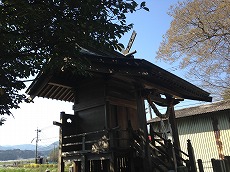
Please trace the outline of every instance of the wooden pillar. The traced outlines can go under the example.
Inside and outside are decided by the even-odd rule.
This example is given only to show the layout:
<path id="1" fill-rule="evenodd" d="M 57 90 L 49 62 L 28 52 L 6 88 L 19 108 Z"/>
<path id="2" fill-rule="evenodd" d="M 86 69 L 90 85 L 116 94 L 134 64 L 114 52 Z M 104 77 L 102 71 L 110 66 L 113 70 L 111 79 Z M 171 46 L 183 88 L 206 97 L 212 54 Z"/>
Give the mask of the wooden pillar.
<path id="1" fill-rule="evenodd" d="M 139 126 L 142 130 L 144 132 L 144 136 L 147 140 L 148 133 L 147 135 L 147 123 L 145 110 L 144 97 L 142 97 L 141 90 L 139 89 L 137 89 L 136 93 L 137 109 L 137 113 L 139 122 Z"/>
<path id="2" fill-rule="evenodd" d="M 59 133 L 59 148 L 58 163 L 58 172 L 64 172 L 64 163 L 62 155 L 62 142 L 63 138 L 62 131 L 62 126 L 60 126 Z M 62 121 L 64 114 L 65 116 L 65 112 L 61 112 L 60 115 L 60 122 L 62 125 Z"/>
<path id="3" fill-rule="evenodd" d="M 187 147 L 189 158 L 190 167 L 192 172 L 197 172 L 196 163 L 194 152 L 192 145 L 190 140 L 188 138 L 187 143 Z"/>
<path id="4" fill-rule="evenodd" d="M 139 126 L 141 130 L 142 130 L 144 134 L 144 138 L 146 139 L 146 142 L 144 146 L 144 158 L 142 162 L 143 166 L 144 167 L 143 172 L 148 172 L 149 170 L 150 165 L 148 161 L 148 153 L 149 155 L 148 148 L 148 140 L 147 123 L 146 114 L 145 110 L 144 97 L 142 96 L 142 92 L 141 87 L 136 87 L 136 95 L 137 109 L 137 113 L 139 122 Z"/>
<path id="5" fill-rule="evenodd" d="M 73 164 L 73 172 L 78 172 L 78 166 L 76 161 L 74 161 Z"/>
<path id="6" fill-rule="evenodd" d="M 110 115 L 110 105 L 109 101 L 106 101 L 104 106 L 105 112 L 105 129 L 109 129 L 109 127 L 110 127 L 108 123 L 109 123 Z"/>
<path id="7" fill-rule="evenodd" d="M 86 157 L 83 155 L 81 158 L 81 172 L 86 172 Z"/>
<path id="8" fill-rule="evenodd" d="M 199 171 L 200 172 L 204 172 L 204 170 L 203 163 L 201 159 L 199 159 L 197 160 Z"/>
<path id="9" fill-rule="evenodd" d="M 114 162 L 115 164 L 114 160 L 115 158 L 113 153 L 112 153 L 110 158 L 109 161 L 109 169 L 110 171 L 108 172 L 115 172 L 115 166 Z"/>
<path id="10" fill-rule="evenodd" d="M 108 95 L 109 88 L 108 85 L 108 81 L 109 79 L 106 75 L 104 82 L 105 80 L 104 89 L 104 95 L 105 103 L 104 107 L 105 111 L 104 110 L 105 118 L 105 128 L 108 129 L 110 127 L 108 123 L 109 123 L 110 111 L 110 102 L 106 100 L 106 98 Z"/>
<path id="11" fill-rule="evenodd" d="M 226 172 L 226 170 L 225 165 L 223 160 L 221 160 L 211 159 L 212 164 L 213 168 L 213 172 Z"/>
<path id="12" fill-rule="evenodd" d="M 226 171 L 230 171 L 230 156 L 225 156 L 224 159 L 226 170 Z"/>
<path id="13" fill-rule="evenodd" d="M 175 114 L 174 106 L 172 106 L 171 111 L 169 118 L 169 123 L 170 121 L 172 131 L 173 143 L 176 148 L 177 148 L 179 149 L 175 149 L 175 153 L 180 156 L 180 154 L 179 150 L 181 149 L 180 144 L 179 138 L 178 129 L 176 121 Z M 178 159 L 178 161 L 182 164 L 181 160 Z M 179 163 L 178 165 L 180 165 Z"/>

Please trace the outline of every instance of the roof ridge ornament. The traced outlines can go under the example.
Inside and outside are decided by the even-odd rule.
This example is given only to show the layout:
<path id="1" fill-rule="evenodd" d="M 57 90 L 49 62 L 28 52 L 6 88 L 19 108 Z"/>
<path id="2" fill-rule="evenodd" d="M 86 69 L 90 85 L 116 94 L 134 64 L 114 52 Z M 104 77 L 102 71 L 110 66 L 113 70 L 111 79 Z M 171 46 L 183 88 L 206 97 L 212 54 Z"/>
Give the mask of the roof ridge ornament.
<path id="1" fill-rule="evenodd" d="M 124 56 L 130 56 L 136 53 L 138 51 L 135 50 L 129 53 L 130 50 L 134 41 L 137 34 L 135 30 L 132 32 L 132 34 L 130 38 L 127 46 L 125 50 L 124 49 L 121 51 Z"/>

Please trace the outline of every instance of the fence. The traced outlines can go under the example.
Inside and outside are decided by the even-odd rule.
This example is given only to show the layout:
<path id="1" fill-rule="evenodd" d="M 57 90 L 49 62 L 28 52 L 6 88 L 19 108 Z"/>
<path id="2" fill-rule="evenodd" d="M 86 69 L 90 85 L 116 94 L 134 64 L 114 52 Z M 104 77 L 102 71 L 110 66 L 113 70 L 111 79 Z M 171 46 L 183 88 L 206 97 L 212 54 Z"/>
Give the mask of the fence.
<path id="1" fill-rule="evenodd" d="M 206 162 L 202 162 L 201 158 L 200 160 L 199 158 L 197 162 L 198 166 L 199 172 L 230 172 L 230 156 L 225 156 L 224 160 L 211 159 L 211 161 Z"/>

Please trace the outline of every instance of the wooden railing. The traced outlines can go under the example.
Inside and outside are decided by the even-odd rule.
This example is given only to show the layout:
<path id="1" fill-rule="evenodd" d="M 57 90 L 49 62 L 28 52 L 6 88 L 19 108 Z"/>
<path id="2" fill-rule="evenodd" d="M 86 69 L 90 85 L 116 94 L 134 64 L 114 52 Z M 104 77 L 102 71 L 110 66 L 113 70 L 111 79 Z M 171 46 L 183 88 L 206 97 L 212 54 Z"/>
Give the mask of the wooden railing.
<path id="1" fill-rule="evenodd" d="M 178 164 L 182 161 L 186 165 L 190 171 L 195 172 L 192 170 L 196 169 L 192 162 L 192 158 L 194 161 L 194 157 L 180 150 L 173 145 L 170 140 L 165 139 L 159 134 L 153 131 L 153 134 L 160 138 L 163 141 L 155 140 L 157 139 L 151 140 L 144 138 L 144 133 L 139 130 L 134 131 L 130 125 L 126 130 L 122 130 L 118 127 L 108 130 L 101 130 L 97 131 L 78 134 L 75 135 L 63 136 L 62 145 L 62 156 L 66 157 L 69 156 L 73 156 L 79 154 L 94 152 L 95 153 L 108 153 L 111 149 L 115 150 L 124 149 L 131 149 L 136 152 L 136 156 L 143 157 L 141 158 L 146 158 L 146 154 L 148 154 L 148 158 L 150 158 L 153 165 L 156 168 L 160 171 L 171 170 L 175 169 L 178 166 L 174 164 Z M 176 148 L 180 154 L 183 154 L 187 159 L 182 158 L 182 156 L 174 153 Z"/>
<path id="2" fill-rule="evenodd" d="M 172 165 L 171 167 L 172 162 L 170 157 L 165 150 L 161 149 L 161 148 L 154 145 L 150 143 L 150 140 L 146 140 L 143 134 L 144 133 L 139 130 L 135 132 L 134 133 L 133 148 L 140 153 L 145 154 L 143 153 L 148 153 L 148 156 L 151 160 L 151 162 L 155 168 L 156 168 L 160 171 L 163 172 L 167 170 L 167 171 L 171 169 L 172 169 Z M 147 146 L 147 152 L 144 152 L 144 147 Z"/>
<path id="3" fill-rule="evenodd" d="M 154 141 L 161 145 L 161 146 L 167 150 L 168 150 L 167 153 L 169 155 L 172 157 L 173 153 L 175 154 L 175 159 L 177 164 L 180 165 L 186 165 L 189 171 L 193 172 L 197 172 L 195 159 L 192 146 L 190 140 L 186 141 L 188 142 L 187 145 L 188 153 L 186 153 L 173 145 L 171 142 L 171 140 L 167 140 L 160 135 L 159 133 L 152 131 L 154 135 L 155 135 L 161 139 L 164 143 L 164 144 L 158 140 L 156 139 L 154 139 Z M 185 155 L 183 156 L 187 158 L 185 159 L 180 155 Z M 179 154 L 174 153 L 176 152 L 179 152 Z M 176 150 L 178 151 L 173 151 Z"/>
<path id="4" fill-rule="evenodd" d="M 108 141 L 109 143 L 108 135 L 108 131 L 106 130 L 100 130 L 98 131 L 90 132 L 73 135 L 65 136 L 63 137 L 62 146 L 62 152 L 63 156 L 70 156 L 74 154 L 81 153 L 93 152 L 93 151 L 97 152 L 98 151 L 107 151 L 108 147 Z"/>
<path id="5" fill-rule="evenodd" d="M 107 129 L 97 131 L 78 134 L 75 135 L 63 136 L 62 141 L 62 152 L 63 156 L 70 156 L 74 154 L 78 154 L 82 153 L 93 152 L 97 153 L 101 152 L 105 152 L 112 148 L 112 149 L 125 148 L 129 148 L 131 143 L 130 136 L 131 135 L 130 130 L 126 129 L 127 130 L 122 130 L 118 128 L 120 127 L 116 127 L 114 128 L 109 130 L 105 130 Z"/>

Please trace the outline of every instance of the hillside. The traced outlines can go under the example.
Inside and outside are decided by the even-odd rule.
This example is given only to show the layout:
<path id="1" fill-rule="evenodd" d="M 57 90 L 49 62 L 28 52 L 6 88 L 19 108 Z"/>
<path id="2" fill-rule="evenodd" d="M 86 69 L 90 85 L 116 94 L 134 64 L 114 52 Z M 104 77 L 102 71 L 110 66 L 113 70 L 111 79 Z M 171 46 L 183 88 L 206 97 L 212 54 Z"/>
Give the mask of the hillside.
<path id="1" fill-rule="evenodd" d="M 20 145 L 16 145 L 4 146 L 0 146 L 0 150 L 11 150 L 15 149 L 26 150 L 35 150 L 35 145 L 31 144 L 22 144 Z"/>
<path id="2" fill-rule="evenodd" d="M 0 161 L 13 160 L 21 159 L 25 159 L 34 158 L 35 156 L 35 145 L 29 144 L 22 144 L 22 145 L 4 146 L 0 146 Z M 41 156 L 47 157 L 53 149 L 54 147 L 54 145 L 58 145 L 58 142 L 54 142 L 56 143 L 51 144 L 48 146 L 39 146 L 38 149 L 38 155 Z"/>
<path id="3" fill-rule="evenodd" d="M 31 144 L 21 144 L 19 145 L 9 145 L 11 146 L 7 145 L 5 146 L 0 146 L 0 150 L 11 150 L 15 149 L 26 150 L 35 150 L 35 145 Z M 58 145 L 58 141 L 55 142 L 47 146 L 38 146 L 38 149 L 42 151 L 45 151 L 53 149 L 54 145 L 58 146 L 56 145 Z"/>
<path id="4" fill-rule="evenodd" d="M 21 159 L 25 159 L 34 158 L 35 153 L 33 152 L 35 151 L 29 150 L 23 150 L 16 149 L 12 150 L 0 150 L 0 161 L 14 160 Z"/>

